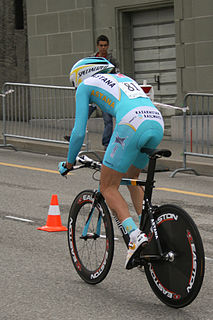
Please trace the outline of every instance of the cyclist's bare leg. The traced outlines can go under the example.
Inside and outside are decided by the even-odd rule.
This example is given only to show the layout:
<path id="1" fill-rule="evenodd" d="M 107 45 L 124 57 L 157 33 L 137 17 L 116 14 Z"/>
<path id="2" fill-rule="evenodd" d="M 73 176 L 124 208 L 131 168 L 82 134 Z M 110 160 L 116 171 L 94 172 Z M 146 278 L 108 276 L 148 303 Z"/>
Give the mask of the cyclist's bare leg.
<path id="1" fill-rule="evenodd" d="M 120 222 L 122 222 L 126 219 L 130 217 L 128 206 L 126 202 L 118 190 L 120 185 L 120 182 L 124 174 L 116 171 L 103 165 L 102 164 L 101 173 L 100 190 L 104 197 L 108 205 L 113 212 L 115 212 Z"/>
<path id="2" fill-rule="evenodd" d="M 143 187 L 141 186 L 134 186 L 130 185 L 128 187 L 131 197 L 134 207 L 138 215 L 140 215 L 142 212 L 143 201 L 144 195 Z M 137 179 L 138 179 L 141 169 L 136 168 L 135 166 L 131 165 L 126 174 L 125 175 L 126 178 Z"/>

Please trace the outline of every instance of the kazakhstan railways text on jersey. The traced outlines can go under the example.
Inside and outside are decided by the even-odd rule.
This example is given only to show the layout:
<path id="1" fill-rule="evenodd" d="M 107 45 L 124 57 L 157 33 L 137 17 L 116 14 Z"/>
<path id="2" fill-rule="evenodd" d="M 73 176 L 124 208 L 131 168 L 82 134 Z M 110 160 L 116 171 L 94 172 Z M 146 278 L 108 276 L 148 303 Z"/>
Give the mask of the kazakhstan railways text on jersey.
<path id="1" fill-rule="evenodd" d="M 143 106 L 141 107 L 137 107 L 130 111 L 123 117 L 119 123 L 119 125 L 126 125 L 130 127 L 131 127 L 135 132 L 138 128 L 144 121 L 149 120 L 154 120 L 157 122 L 164 128 L 164 123 L 160 112 L 152 107 L 147 106 Z"/>
<path id="2" fill-rule="evenodd" d="M 77 155 L 80 150 L 83 143 L 87 125 L 89 104 L 94 103 L 99 106 L 102 111 L 110 113 L 114 117 L 116 118 L 116 124 L 127 125 L 136 131 L 140 124 L 147 120 L 156 121 L 163 127 L 163 121 L 160 113 L 138 84 L 130 78 L 121 74 L 109 74 L 99 73 L 83 81 L 79 86 L 76 93 L 76 114 L 75 125 L 71 135 L 70 144 L 68 155 L 68 162 L 74 163 Z"/>

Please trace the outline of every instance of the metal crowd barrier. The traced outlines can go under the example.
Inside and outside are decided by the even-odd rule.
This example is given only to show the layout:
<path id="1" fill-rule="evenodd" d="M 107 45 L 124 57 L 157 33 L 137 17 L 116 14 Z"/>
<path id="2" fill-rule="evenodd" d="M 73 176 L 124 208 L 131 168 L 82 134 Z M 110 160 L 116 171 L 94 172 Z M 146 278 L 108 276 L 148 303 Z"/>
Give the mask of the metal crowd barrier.
<path id="1" fill-rule="evenodd" d="M 6 139 L 7 137 L 57 143 L 68 144 L 68 142 L 64 140 L 64 136 L 69 136 L 74 125 L 75 111 L 75 95 L 74 88 L 70 87 L 57 86 L 41 85 L 35 84 L 13 83 L 8 82 L 4 84 L 1 96 L 3 101 L 3 121 L 2 125 L 3 143 L 0 147 L 13 147 L 13 145 L 7 143 Z M 88 132 L 86 135 L 84 146 L 88 147 Z"/>
<path id="2" fill-rule="evenodd" d="M 193 169 L 187 166 L 187 156 L 213 158 L 213 98 L 213 94 L 193 93 L 189 93 L 184 97 L 183 106 L 183 167 L 178 169 L 174 170 L 170 176 L 174 177 L 176 173 L 186 171 L 191 171 L 198 175 L 198 173 Z"/>

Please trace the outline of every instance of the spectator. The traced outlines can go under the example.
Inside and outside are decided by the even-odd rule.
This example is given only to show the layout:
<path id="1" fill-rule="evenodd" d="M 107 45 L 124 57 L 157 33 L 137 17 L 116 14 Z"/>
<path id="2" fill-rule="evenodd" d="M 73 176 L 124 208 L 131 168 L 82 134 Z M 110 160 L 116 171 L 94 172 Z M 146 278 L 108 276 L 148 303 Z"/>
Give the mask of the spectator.
<path id="1" fill-rule="evenodd" d="M 97 39 L 97 47 L 98 51 L 93 54 L 92 56 L 99 57 L 103 57 L 105 58 L 112 63 L 115 67 L 114 73 L 119 73 L 119 64 L 117 60 L 113 57 L 111 53 L 108 53 L 109 43 L 109 39 L 104 35 L 100 35 Z M 102 144 L 106 150 L 113 132 L 113 119 L 111 115 L 105 112 L 102 112 L 102 114 L 104 122 L 104 130 L 102 138 Z M 96 108 L 95 104 L 93 104 L 89 106 L 89 117 L 90 117 L 92 113 L 96 110 Z"/>

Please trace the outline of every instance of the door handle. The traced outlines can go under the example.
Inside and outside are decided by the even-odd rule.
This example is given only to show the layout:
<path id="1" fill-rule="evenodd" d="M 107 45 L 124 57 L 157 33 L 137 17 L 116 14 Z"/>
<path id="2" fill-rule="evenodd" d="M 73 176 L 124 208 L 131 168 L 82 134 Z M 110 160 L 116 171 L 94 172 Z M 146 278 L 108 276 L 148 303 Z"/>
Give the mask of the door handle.
<path id="1" fill-rule="evenodd" d="M 155 75 L 154 78 L 154 80 L 157 84 L 157 89 L 160 90 L 160 75 Z"/>

